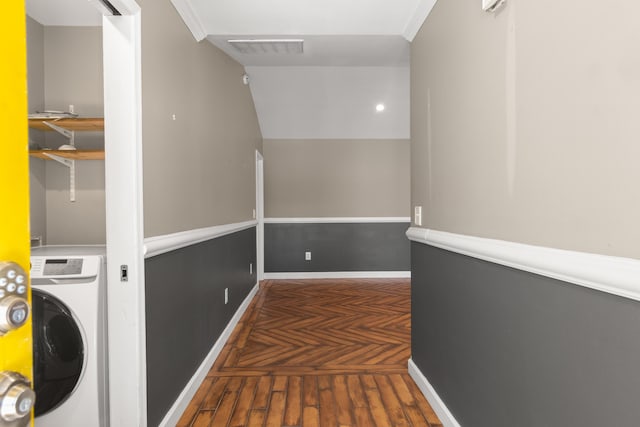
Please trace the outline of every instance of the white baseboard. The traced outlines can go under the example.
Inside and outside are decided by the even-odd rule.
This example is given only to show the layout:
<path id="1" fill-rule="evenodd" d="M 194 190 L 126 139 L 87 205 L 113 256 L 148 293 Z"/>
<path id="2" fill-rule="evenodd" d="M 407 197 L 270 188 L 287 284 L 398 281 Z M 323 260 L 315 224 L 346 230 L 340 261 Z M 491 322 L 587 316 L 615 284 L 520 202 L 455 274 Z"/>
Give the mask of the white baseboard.
<path id="1" fill-rule="evenodd" d="M 367 272 L 363 271 L 350 271 L 348 272 L 294 272 L 272 273 L 264 273 L 263 279 L 268 280 L 287 280 L 310 279 L 332 279 L 355 278 L 411 278 L 411 271 L 371 271 Z"/>
<path id="2" fill-rule="evenodd" d="M 159 425 L 161 427 L 172 427 L 176 425 L 185 410 L 212 366 L 219 355 L 234 329 L 259 289 L 259 284 L 256 284 L 252 289 L 238 309 L 198 369 L 180 394 Z"/>
<path id="3" fill-rule="evenodd" d="M 413 359 L 409 359 L 408 364 L 408 368 L 409 374 L 418 386 L 429 403 L 432 407 L 442 423 L 444 427 L 461 427 L 439 396 L 435 390 L 412 360 Z"/>
<path id="4" fill-rule="evenodd" d="M 306 217 L 302 218 L 286 217 L 271 217 L 263 219 L 265 224 L 279 224 L 283 223 L 287 224 L 294 223 L 298 224 L 303 223 L 323 224 L 330 223 L 411 223 L 411 217 Z"/>

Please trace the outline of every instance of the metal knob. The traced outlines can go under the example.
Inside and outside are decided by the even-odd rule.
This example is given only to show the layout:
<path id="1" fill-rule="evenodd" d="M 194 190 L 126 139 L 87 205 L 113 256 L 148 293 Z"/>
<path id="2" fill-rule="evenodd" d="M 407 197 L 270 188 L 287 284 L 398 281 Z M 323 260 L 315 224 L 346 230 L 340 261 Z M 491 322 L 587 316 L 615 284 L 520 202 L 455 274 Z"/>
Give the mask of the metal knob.
<path id="1" fill-rule="evenodd" d="M 35 393 L 28 386 L 21 384 L 19 384 L 12 387 L 3 398 L 0 408 L 0 416 L 6 421 L 13 421 L 26 416 L 29 414 L 35 401 Z"/>
<path id="2" fill-rule="evenodd" d="M 16 296 L 9 296 L 0 300 L 0 336 L 10 331 L 18 328 L 25 324 L 29 314 L 29 306 L 26 299 Z"/>
<path id="3" fill-rule="evenodd" d="M 35 393 L 29 386 L 29 381 L 26 377 L 14 372 L 2 372 L 0 375 L 0 426 L 4 423 L 13 423 L 11 425 L 23 425 L 19 420 L 24 419 L 28 421 L 28 417 L 35 402 Z"/>

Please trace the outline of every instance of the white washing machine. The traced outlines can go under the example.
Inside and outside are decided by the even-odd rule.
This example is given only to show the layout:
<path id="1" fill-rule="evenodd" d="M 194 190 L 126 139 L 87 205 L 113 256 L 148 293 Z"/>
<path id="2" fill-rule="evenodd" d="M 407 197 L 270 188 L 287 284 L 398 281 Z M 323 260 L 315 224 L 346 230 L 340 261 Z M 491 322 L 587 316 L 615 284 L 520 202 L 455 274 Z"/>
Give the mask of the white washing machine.
<path id="1" fill-rule="evenodd" d="M 34 388 L 36 392 L 35 417 L 35 427 L 108 427 L 108 396 L 106 310 L 106 254 L 104 246 L 46 246 L 32 249 L 31 264 L 33 334 L 34 350 Z"/>

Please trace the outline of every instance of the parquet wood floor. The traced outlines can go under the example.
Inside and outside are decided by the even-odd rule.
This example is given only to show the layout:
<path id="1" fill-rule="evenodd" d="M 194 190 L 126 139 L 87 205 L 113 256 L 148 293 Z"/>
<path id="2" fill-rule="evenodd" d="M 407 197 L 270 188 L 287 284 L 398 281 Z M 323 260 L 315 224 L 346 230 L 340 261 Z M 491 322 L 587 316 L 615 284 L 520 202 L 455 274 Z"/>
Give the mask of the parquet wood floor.
<path id="1" fill-rule="evenodd" d="M 340 426 L 367 427 L 408 426 L 441 427 L 440 421 L 407 372 L 407 361 L 410 356 L 410 284 L 408 279 L 391 279 L 371 280 L 307 280 L 265 281 L 178 423 L 180 427 L 194 426 L 327 427 Z"/>

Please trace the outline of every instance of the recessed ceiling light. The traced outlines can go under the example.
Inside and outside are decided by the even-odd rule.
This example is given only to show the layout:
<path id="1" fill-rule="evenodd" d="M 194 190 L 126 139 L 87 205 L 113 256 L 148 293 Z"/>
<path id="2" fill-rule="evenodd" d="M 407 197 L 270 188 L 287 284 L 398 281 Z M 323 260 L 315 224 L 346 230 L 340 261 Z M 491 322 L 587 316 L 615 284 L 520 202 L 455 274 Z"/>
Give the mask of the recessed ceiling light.
<path id="1" fill-rule="evenodd" d="M 380 103 L 376 105 L 376 108 L 375 106 L 377 112 L 381 112 L 384 111 L 385 107 L 385 105 L 381 103 Z"/>

